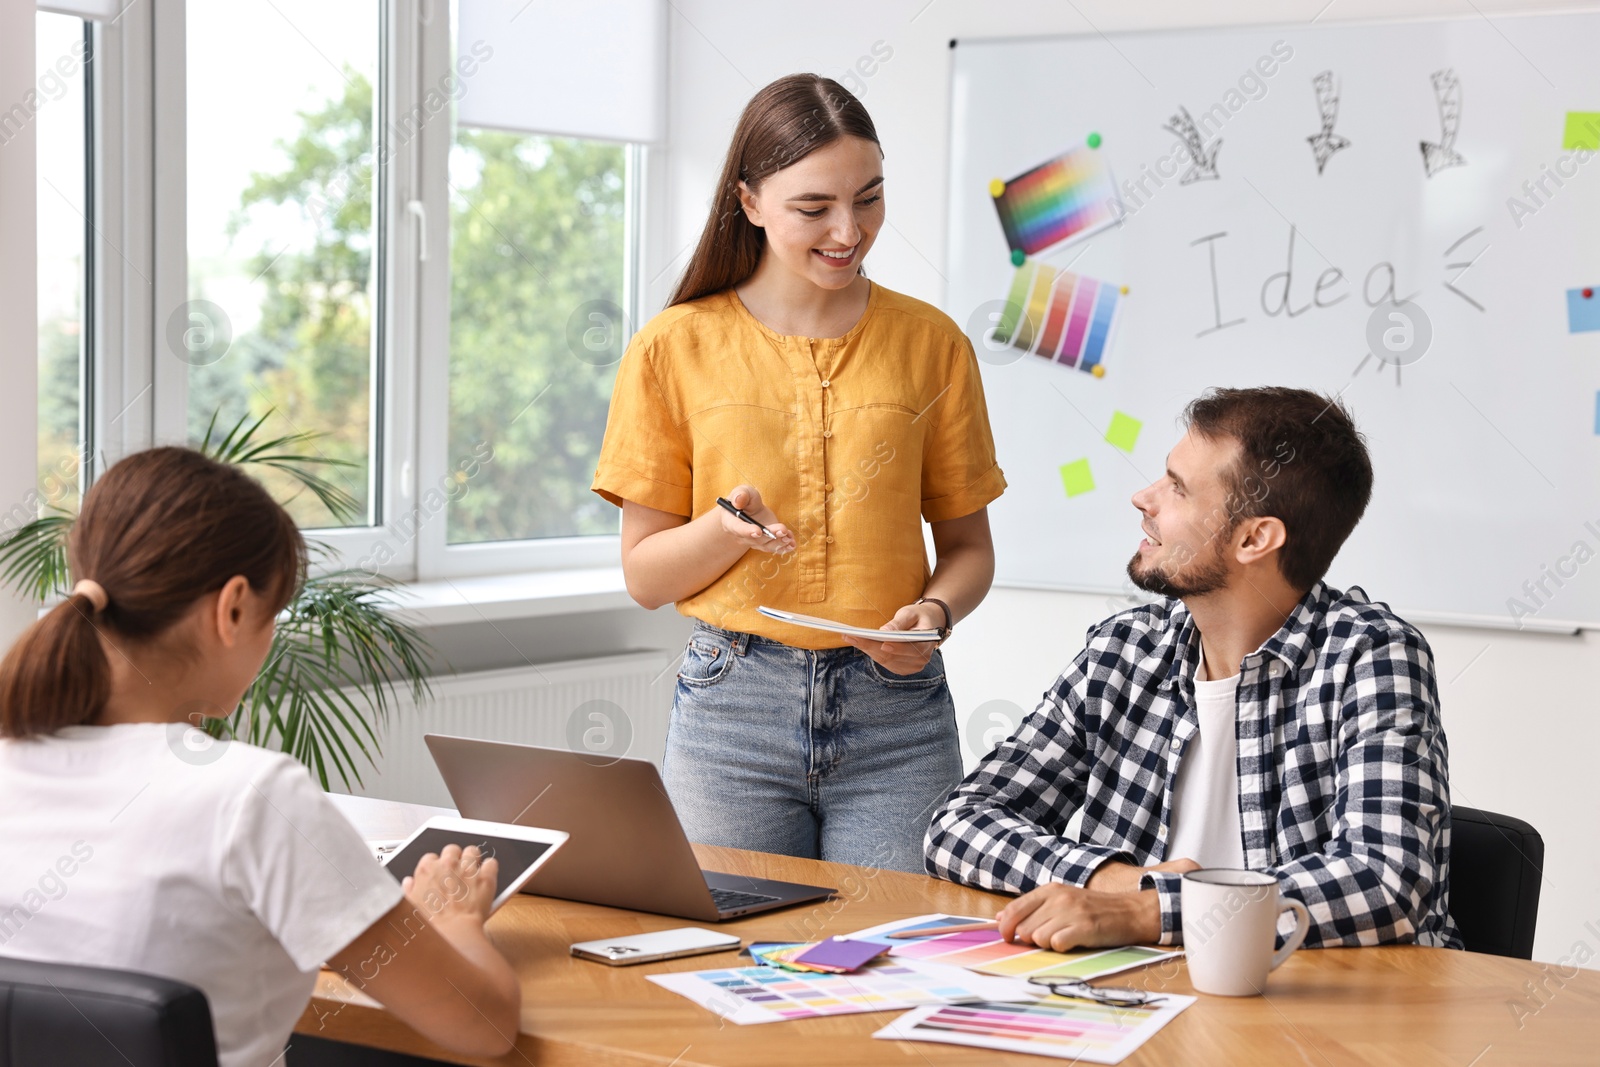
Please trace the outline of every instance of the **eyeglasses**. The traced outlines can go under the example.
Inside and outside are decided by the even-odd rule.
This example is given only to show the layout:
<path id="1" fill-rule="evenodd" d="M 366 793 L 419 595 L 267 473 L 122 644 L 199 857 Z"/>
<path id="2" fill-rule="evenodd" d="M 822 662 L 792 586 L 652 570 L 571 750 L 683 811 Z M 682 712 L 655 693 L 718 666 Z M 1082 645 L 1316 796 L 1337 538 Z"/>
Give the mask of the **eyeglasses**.
<path id="1" fill-rule="evenodd" d="M 1081 980 L 1064 978 L 1035 976 L 1028 979 L 1029 983 L 1044 987 L 1057 996 L 1090 1001 L 1113 1007 L 1135 1007 L 1160 1004 L 1165 998 L 1140 989 L 1112 987 L 1094 987 Z"/>

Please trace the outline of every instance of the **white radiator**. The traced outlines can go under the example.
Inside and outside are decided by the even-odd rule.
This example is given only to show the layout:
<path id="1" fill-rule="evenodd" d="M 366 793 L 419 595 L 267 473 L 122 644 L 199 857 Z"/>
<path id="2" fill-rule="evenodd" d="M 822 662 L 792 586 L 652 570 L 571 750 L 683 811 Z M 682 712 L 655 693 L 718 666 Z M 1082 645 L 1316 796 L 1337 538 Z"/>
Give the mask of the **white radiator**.
<path id="1" fill-rule="evenodd" d="M 651 760 L 660 765 L 681 652 L 646 650 L 610 656 L 433 678 L 431 700 L 414 704 L 409 691 L 402 691 L 393 705 L 375 769 L 361 771 L 362 785 L 351 785 L 355 794 L 415 803 L 454 807 L 422 737 L 428 732 L 557 747 Z"/>

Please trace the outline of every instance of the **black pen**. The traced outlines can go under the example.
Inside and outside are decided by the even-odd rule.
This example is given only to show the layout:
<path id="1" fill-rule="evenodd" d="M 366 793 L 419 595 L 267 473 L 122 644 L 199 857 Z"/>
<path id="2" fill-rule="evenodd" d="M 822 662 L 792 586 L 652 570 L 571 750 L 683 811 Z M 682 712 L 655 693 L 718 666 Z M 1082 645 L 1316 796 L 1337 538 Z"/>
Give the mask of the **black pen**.
<path id="1" fill-rule="evenodd" d="M 770 539 L 777 539 L 775 534 L 758 521 L 742 510 L 734 506 L 731 502 L 719 496 L 716 501 L 718 505 L 732 513 L 745 522 L 756 526 Z"/>

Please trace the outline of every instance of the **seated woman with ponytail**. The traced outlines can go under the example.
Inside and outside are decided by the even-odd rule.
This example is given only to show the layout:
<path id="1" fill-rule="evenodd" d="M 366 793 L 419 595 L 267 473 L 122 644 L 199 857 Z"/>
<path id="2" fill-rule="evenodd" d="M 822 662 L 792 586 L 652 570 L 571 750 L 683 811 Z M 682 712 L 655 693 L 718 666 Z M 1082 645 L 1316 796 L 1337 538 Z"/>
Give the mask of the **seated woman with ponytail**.
<path id="1" fill-rule="evenodd" d="M 264 1067 L 275 1062 L 312 992 L 318 967 L 326 961 L 428 1038 L 453 1052 L 492 1057 L 508 1050 L 519 1028 L 520 988 L 516 974 L 483 933 L 497 875 L 494 861 L 451 847 L 424 862 L 404 886 L 396 884 L 299 763 L 285 755 L 240 743 L 214 747 L 201 759 L 182 737 L 201 717 L 229 715 L 259 671 L 273 640 L 275 618 L 291 599 L 305 569 L 305 546 L 291 518 L 250 477 L 188 449 L 158 448 L 129 457 L 110 469 L 89 491 L 68 542 L 74 592 L 16 641 L 0 668 L 0 956 L 108 967 L 166 976 L 198 986 L 209 998 L 222 1067 Z"/>

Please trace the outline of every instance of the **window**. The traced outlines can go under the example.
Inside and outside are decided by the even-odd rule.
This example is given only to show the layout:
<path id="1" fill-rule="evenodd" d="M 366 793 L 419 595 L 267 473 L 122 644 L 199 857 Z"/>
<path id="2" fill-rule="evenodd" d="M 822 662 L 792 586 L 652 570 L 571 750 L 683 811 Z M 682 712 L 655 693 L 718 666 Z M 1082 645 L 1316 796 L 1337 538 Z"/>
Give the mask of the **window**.
<path id="1" fill-rule="evenodd" d="M 40 12 L 36 22 L 37 82 L 40 104 L 34 117 L 37 152 L 38 352 L 39 429 L 38 438 L 38 481 L 41 509 L 75 510 L 81 495 L 81 462 L 90 449 L 86 433 L 84 377 L 88 366 L 89 241 L 93 208 L 88 169 L 89 120 L 88 103 L 87 25 L 80 17 Z"/>
<path id="2" fill-rule="evenodd" d="M 616 564 L 617 511 L 589 492 L 617 366 L 635 323 L 643 142 L 659 138 L 662 93 L 641 90 L 665 81 L 665 7 L 650 0 L 593 0 L 598 6 L 464 4 L 483 62 L 477 78 L 458 76 L 458 6 L 402 0 L 80 0 L 93 20 L 39 15 L 39 69 L 95 42 L 95 74 L 80 63 L 44 87 L 52 95 L 39 115 L 40 477 L 50 502 L 72 507 L 79 491 L 78 456 L 116 458 L 160 441 L 200 442 L 209 427 L 262 419 L 261 436 L 312 438 L 293 446 L 335 462 L 325 473 L 353 502 L 344 515 L 290 480 L 266 478 L 300 524 L 332 551 L 322 565 L 364 568 L 399 580 Z M 585 58 L 558 44 L 598 23 L 610 27 L 606 53 Z M 514 105 L 507 120 L 459 106 L 468 93 L 473 104 Z M 628 101 L 643 101 L 646 121 L 622 122 Z M 527 60 L 530 46 L 567 64 Z"/>
<path id="3" fill-rule="evenodd" d="M 616 566 L 619 512 L 590 491 L 618 364 L 638 318 L 635 306 L 644 147 L 634 139 L 658 136 L 657 94 L 643 91 L 665 64 L 652 59 L 649 40 L 665 38 L 647 2 L 609 0 L 597 7 L 546 5 L 526 9 L 464 0 L 451 6 L 451 37 L 424 42 L 421 100 L 444 99 L 451 106 L 420 126 L 420 165 L 424 176 L 419 226 L 449 253 L 421 264 L 417 566 L 422 578 L 576 566 Z M 577 54 L 559 43 L 587 32 L 598 18 L 619 26 L 604 55 Z"/>
<path id="4" fill-rule="evenodd" d="M 310 492 L 291 493 L 292 483 L 271 484 L 303 527 L 366 525 L 376 522 L 372 482 L 382 454 L 373 450 L 374 388 L 379 293 L 376 266 L 378 173 L 374 165 L 375 87 L 379 84 L 380 8 L 376 1 L 327 3 L 321 0 L 189 0 L 186 6 L 188 303 L 167 323 L 167 347 L 188 364 L 188 438 L 198 444 L 215 414 L 219 427 L 266 416 L 262 435 L 319 434 L 311 449 L 342 465 L 322 472 L 356 501 L 353 515 L 335 515 Z"/>
<path id="5" fill-rule="evenodd" d="M 618 533 L 618 511 L 589 491 L 616 371 L 627 337 L 623 305 L 626 148 L 614 144 L 457 127 L 450 151 L 450 297 L 449 452 L 453 469 L 474 474 L 451 499 L 447 538 L 451 544 Z"/>

